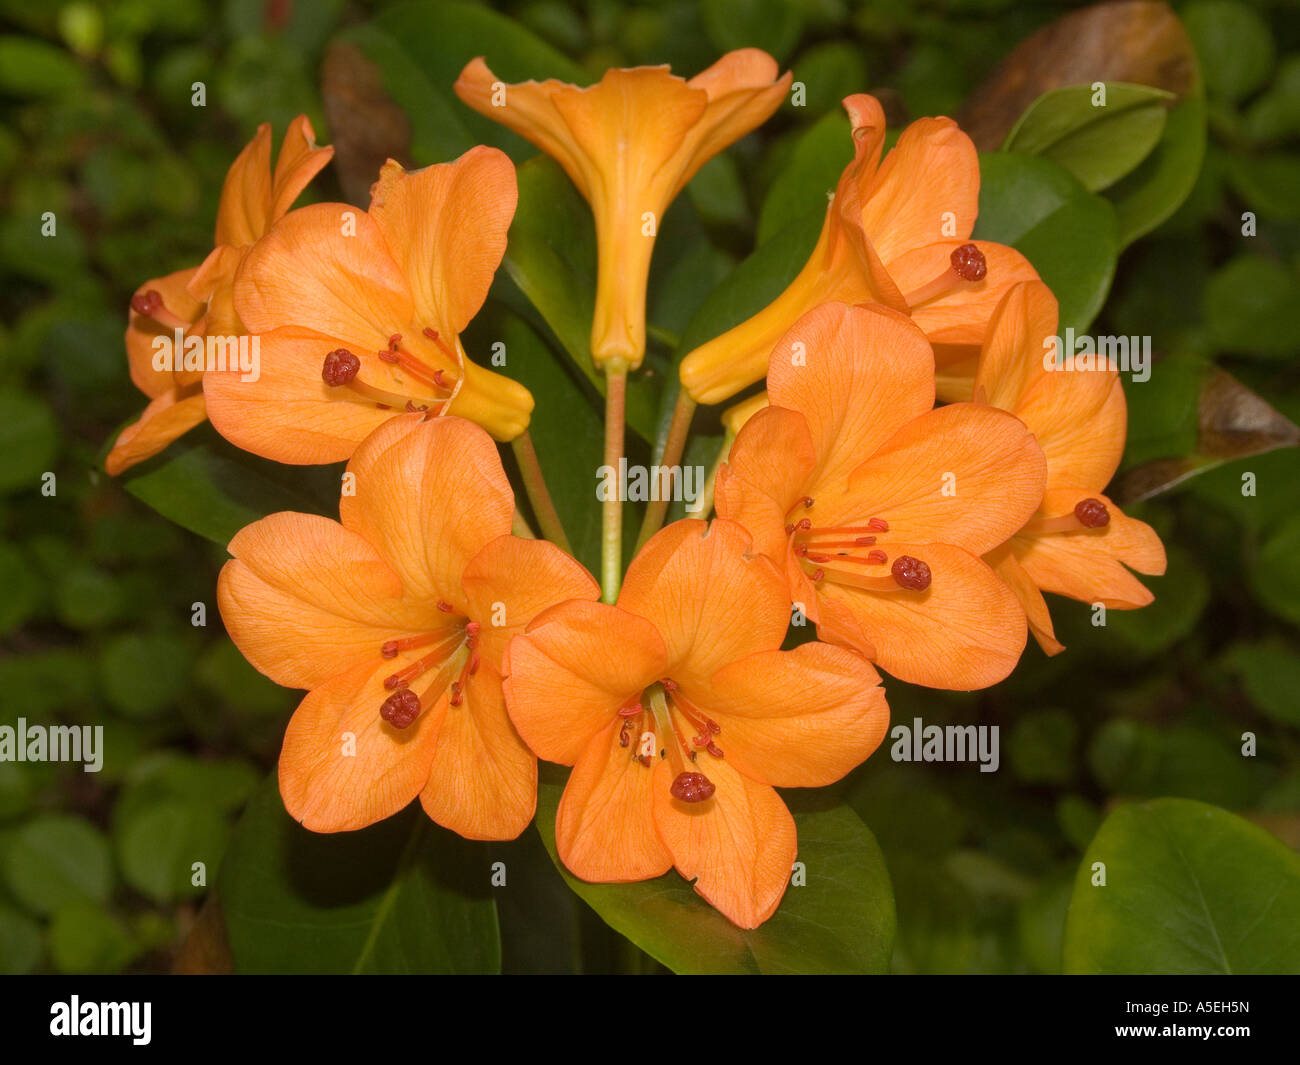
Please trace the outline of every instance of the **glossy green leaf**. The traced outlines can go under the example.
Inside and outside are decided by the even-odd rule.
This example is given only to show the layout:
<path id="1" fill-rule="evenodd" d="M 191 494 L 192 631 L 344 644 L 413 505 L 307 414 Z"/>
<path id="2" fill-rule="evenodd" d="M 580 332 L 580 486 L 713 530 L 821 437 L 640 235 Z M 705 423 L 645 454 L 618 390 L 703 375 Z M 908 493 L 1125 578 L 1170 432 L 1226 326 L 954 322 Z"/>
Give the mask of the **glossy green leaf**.
<path id="1" fill-rule="evenodd" d="M 547 848 L 571 888 L 613 928 L 676 973 L 796 973 L 881 972 L 887 970 L 894 937 L 894 899 L 883 857 L 870 831 L 852 811 L 813 794 L 790 801 L 798 831 L 798 859 L 806 869 L 806 885 L 789 887 L 775 915 L 756 930 L 740 930 L 712 908 L 674 870 L 651 881 L 619 885 L 589 884 L 574 877 L 561 867 L 555 847 L 555 815 L 563 788 L 564 774 L 549 767 L 540 785 L 537 824 Z"/>
<path id="2" fill-rule="evenodd" d="M 756 241 L 761 245 L 797 220 L 818 226 L 826 208 L 828 194 L 833 192 L 845 167 L 854 158 L 850 122 L 843 113 L 836 111 L 824 115 L 799 137 L 788 162 L 772 183 L 761 206 Z"/>
<path id="3" fill-rule="evenodd" d="M 52 921 L 50 931 L 50 948 L 55 968 L 62 974 L 106 974 L 119 972 L 136 952 L 131 937 L 120 921 L 102 908 L 84 903 L 73 903 L 60 909 Z"/>
<path id="4" fill-rule="evenodd" d="M 114 830 L 114 840 L 120 868 L 127 883 L 151 899 L 162 902 L 204 894 L 216 875 L 229 833 L 227 819 L 209 804 L 195 800 L 166 799 L 146 807 L 139 806 L 119 818 Z"/>
<path id="5" fill-rule="evenodd" d="M 1098 90 L 1089 85 L 1074 85 L 1052 90 L 1039 97 L 1024 113 L 1005 139 L 1001 149 L 1049 158 L 1074 174 L 1091 192 L 1107 188 L 1136 167 L 1155 147 L 1165 127 L 1167 108 L 1174 94 L 1148 86 L 1116 82 L 1104 84 L 1105 104 L 1094 105 Z"/>
<path id="6" fill-rule="evenodd" d="M 1255 565 L 1250 570 L 1251 583 L 1257 599 L 1270 611 L 1296 625 L 1300 625 L 1300 515 L 1293 515 L 1271 532 L 1260 547 Z"/>
<path id="7" fill-rule="evenodd" d="M 1247 4 L 1230 0 L 1196 0 L 1181 11 L 1184 25 L 1196 48 L 1204 74 L 1207 90 L 1211 96 L 1229 101 L 1238 101 L 1266 83 L 1274 62 L 1274 47 L 1271 29 L 1263 18 Z"/>
<path id="8" fill-rule="evenodd" d="M 103 902 L 109 897 L 113 882 L 113 871 L 108 841 L 96 827 L 82 817 L 46 813 L 22 825 L 6 853 L 3 872 L 6 884 L 16 899 L 34 913 L 48 914 L 69 903 L 82 901 Z"/>
<path id="9" fill-rule="evenodd" d="M 1300 701 L 1296 698 L 1300 689 L 1300 657 L 1296 653 L 1295 648 L 1282 639 L 1237 644 L 1225 656 L 1225 666 L 1240 677 L 1243 686 L 1252 703 L 1275 721 L 1300 728 Z"/>
<path id="10" fill-rule="evenodd" d="M 1109 201 L 1089 192 L 1072 174 L 1048 159 L 1004 152 L 981 155 L 980 211 L 973 236 L 1014 246 L 1028 258 L 1060 302 L 1060 328 L 1086 332 L 1108 294 L 1119 250 L 1116 213 Z"/>
<path id="11" fill-rule="evenodd" d="M 40 926 L 28 916 L 0 901 L 0 975 L 21 975 L 31 972 L 39 965 L 43 951 Z"/>
<path id="12" fill-rule="evenodd" d="M 1205 314 L 1213 339 L 1222 350 L 1282 358 L 1294 355 L 1300 347 L 1296 332 L 1297 308 L 1300 304 L 1300 279 L 1294 271 L 1273 260 L 1251 254 L 1242 254 L 1234 258 L 1215 272 L 1208 282 L 1205 299 Z"/>
<path id="13" fill-rule="evenodd" d="M 1118 220 L 1120 245 L 1126 247 L 1170 218 L 1193 193 L 1205 157 L 1207 140 L 1207 111 L 1203 92 L 1198 86 L 1192 94 L 1181 100 L 1169 110 L 1161 138 L 1155 148 L 1137 168 L 1106 191 L 1107 199 L 1114 204 Z"/>
<path id="14" fill-rule="evenodd" d="M 11 390 L 0 391 L 0 453 L 6 457 L 0 468 L 0 494 L 22 490 L 37 492 L 42 489 L 41 474 L 50 470 L 57 450 L 57 430 L 54 418 L 45 402 L 27 394 Z"/>
<path id="15" fill-rule="evenodd" d="M 288 467 L 258 458 L 227 443 L 208 427 L 187 434 L 162 454 L 128 471 L 120 480 L 126 490 L 166 518 L 199 535 L 224 546 L 242 527 L 275 511 L 293 511 L 323 514 L 337 518 L 337 498 L 340 473 L 333 467 Z"/>
<path id="16" fill-rule="evenodd" d="M 759 47 L 781 61 L 786 57 L 798 42 L 803 26 L 803 5 L 797 0 L 702 0 L 702 21 L 710 40 L 720 51 L 725 52 L 745 47 Z"/>
<path id="17" fill-rule="evenodd" d="M 1106 819 L 1079 866 L 1067 919 L 1063 952 L 1066 973 L 1202 974 L 1293 973 L 1300 970 L 1300 857 L 1263 829 L 1214 806 L 1182 799 L 1158 799 L 1147 803 L 1121 806 Z M 1094 863 L 1104 863 L 1105 886 L 1094 886 Z"/>
<path id="18" fill-rule="evenodd" d="M 500 948 L 495 906 L 490 894 L 490 866 L 484 849 L 434 825 L 417 805 L 361 832 L 317 835 L 296 824 L 284 810 L 273 774 L 249 804 L 223 861 L 218 888 L 236 969 L 240 973 L 487 973 L 499 970 Z"/>

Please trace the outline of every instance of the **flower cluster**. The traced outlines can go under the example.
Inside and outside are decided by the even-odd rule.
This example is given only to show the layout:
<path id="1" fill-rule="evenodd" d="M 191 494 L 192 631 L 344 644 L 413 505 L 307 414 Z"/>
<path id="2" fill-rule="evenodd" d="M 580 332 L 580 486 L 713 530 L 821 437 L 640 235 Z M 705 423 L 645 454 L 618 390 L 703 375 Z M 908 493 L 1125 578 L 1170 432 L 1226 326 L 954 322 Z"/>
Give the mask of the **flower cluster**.
<path id="1" fill-rule="evenodd" d="M 373 186 L 368 210 L 330 202 L 288 209 L 329 156 L 300 117 L 271 171 L 266 127 L 232 166 L 221 201 L 214 252 L 199 268 L 147 283 L 133 298 L 127 336 L 133 378 L 152 400 L 142 419 L 122 433 L 106 464 L 113 474 L 152 455 L 205 416 L 234 445 L 285 464 L 348 462 L 338 518 L 275 513 L 239 532 L 219 580 L 219 607 L 233 641 L 274 682 L 308 691 L 288 725 L 279 764 L 280 791 L 291 815 L 320 833 L 363 828 L 419 799 L 431 819 L 471 839 L 513 839 L 535 816 L 538 757 L 573 767 L 555 818 L 557 852 L 574 875 L 595 882 L 634 882 L 676 870 L 735 925 L 755 928 L 778 908 L 797 853 L 796 824 L 776 788 L 830 785 L 867 759 L 886 736 L 889 713 L 879 672 L 925 687 L 970 690 L 1000 682 L 1017 665 L 1030 631 L 1047 654 L 1060 652 L 1043 592 L 1129 609 L 1152 599 L 1132 573 L 1163 573 L 1161 541 L 1103 494 L 1125 443 L 1125 403 L 1116 372 L 1052 373 L 1042 367 L 1043 340 L 1057 333 L 1057 303 L 1023 255 L 973 239 L 980 175 L 972 142 L 947 118 L 914 122 L 882 159 L 886 123 L 873 97 L 847 98 L 856 155 L 839 180 L 814 254 L 776 301 L 680 361 L 683 436 L 694 404 L 720 403 L 765 380 L 766 389 L 724 416 L 729 438 L 711 486 L 717 518 L 648 525 L 628 570 L 596 580 L 562 547 L 524 534 L 496 442 L 525 441 L 533 397 L 516 381 L 471 362 L 459 337 L 486 299 L 516 206 L 515 168 L 502 152 L 479 146 L 452 162 L 410 172 L 389 160 Z M 551 153 L 591 205 L 600 247 L 591 357 L 614 381 L 645 356 L 645 296 L 656 220 L 704 162 L 772 115 L 790 84 L 767 54 L 743 49 L 687 82 L 660 67 L 609 71 L 597 86 L 499 82 L 481 58 L 467 65 L 454 89 L 464 102 Z M 158 372 L 150 348 L 170 331 L 256 337 L 263 362 L 256 375 L 228 365 Z M 818 638 L 786 648 L 792 615 L 815 624 Z"/>

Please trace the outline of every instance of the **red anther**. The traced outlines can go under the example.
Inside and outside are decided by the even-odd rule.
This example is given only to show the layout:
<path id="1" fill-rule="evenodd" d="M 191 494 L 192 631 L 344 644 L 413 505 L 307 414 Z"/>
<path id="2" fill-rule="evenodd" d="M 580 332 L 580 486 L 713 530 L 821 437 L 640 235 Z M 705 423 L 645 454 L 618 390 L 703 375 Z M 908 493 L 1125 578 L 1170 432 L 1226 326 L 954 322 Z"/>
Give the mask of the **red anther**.
<path id="1" fill-rule="evenodd" d="M 876 550 L 869 551 L 866 557 L 869 563 L 878 564 L 884 564 L 888 561 L 887 554 L 882 550 Z"/>
<path id="2" fill-rule="evenodd" d="M 642 713 L 643 709 L 640 703 L 635 703 L 620 708 L 617 713 L 620 717 L 627 718 L 632 718 Z"/>
<path id="3" fill-rule="evenodd" d="M 644 767 L 649 768 L 652 763 L 652 759 L 650 755 L 639 755 L 637 759 Z"/>
<path id="4" fill-rule="evenodd" d="M 142 293 L 137 293 L 132 296 L 130 304 L 134 312 L 150 318 L 162 305 L 162 297 L 157 290 L 149 289 Z"/>
<path id="5" fill-rule="evenodd" d="M 468 621 L 465 626 L 465 632 L 470 640 L 476 639 L 481 629 L 481 623 L 474 621 Z"/>
<path id="6" fill-rule="evenodd" d="M 867 527 L 877 532 L 889 532 L 889 525 L 887 521 L 881 518 L 875 517 L 871 517 L 867 523 Z"/>
<path id="7" fill-rule="evenodd" d="M 812 528 L 811 520 L 807 518 L 803 518 L 799 522 L 795 523 L 795 529 L 798 531 L 810 531 Z"/>
<path id="8" fill-rule="evenodd" d="M 349 384 L 357 375 L 361 365 L 358 357 L 347 349 L 341 348 L 329 352 L 325 357 L 322 370 L 322 380 L 331 387 L 337 387 Z"/>
<path id="9" fill-rule="evenodd" d="M 479 667 L 480 659 L 479 655 L 475 652 L 470 655 L 467 671 L 469 675 L 473 675 L 477 673 Z"/>
<path id="10" fill-rule="evenodd" d="M 863 536 L 855 538 L 855 546 L 868 546 L 873 545 L 877 542 L 877 538 L 874 536 Z"/>
<path id="11" fill-rule="evenodd" d="M 439 611 L 444 612 L 451 613 L 454 609 L 452 605 L 444 601 L 439 600 L 436 605 L 436 607 Z"/>
<path id="12" fill-rule="evenodd" d="M 1106 505 L 1100 500 L 1093 498 L 1088 498 L 1077 503 L 1074 509 L 1074 514 L 1077 520 L 1086 528 L 1101 528 L 1109 524 L 1110 516 Z"/>
<path id="13" fill-rule="evenodd" d="M 432 374 L 433 381 L 438 386 L 444 388 L 448 387 L 448 386 L 445 380 L 444 371 L 441 369 L 435 369 Z"/>
<path id="14" fill-rule="evenodd" d="M 425 327 L 422 331 L 424 336 L 432 340 L 436 341 L 439 339 L 439 335 L 437 331 L 429 327 Z"/>
<path id="15" fill-rule="evenodd" d="M 389 351 L 396 351 L 402 340 L 402 334 L 396 333 L 391 335 L 388 341 Z"/>
<path id="16" fill-rule="evenodd" d="M 629 720 L 625 720 L 620 730 L 619 737 L 619 746 L 625 748 L 629 746 L 630 740 L 629 732 L 632 722 Z"/>
<path id="17" fill-rule="evenodd" d="M 931 580 L 931 570 L 926 562 L 907 555 L 900 555 L 894 562 L 891 568 L 891 573 L 898 585 L 908 590 L 921 591 L 929 587 Z"/>
<path id="18" fill-rule="evenodd" d="M 462 685 L 458 680 L 450 685 L 451 695 L 449 700 L 450 706 L 459 706 L 463 703 Z"/>
<path id="19" fill-rule="evenodd" d="M 706 749 L 708 753 L 717 758 L 724 758 L 723 752 L 715 743 L 711 742 L 707 744 Z"/>
<path id="20" fill-rule="evenodd" d="M 670 678 L 662 678 L 661 683 L 665 691 L 669 693 L 676 691 L 679 686 L 675 681 Z"/>
<path id="21" fill-rule="evenodd" d="M 814 504 L 814 499 L 810 496 L 806 496 L 802 501 L 805 508 L 811 508 Z"/>
<path id="22" fill-rule="evenodd" d="M 826 554 L 808 552 L 805 545 L 799 545 L 805 549 L 798 553 L 803 557 L 807 558 L 810 562 L 819 563 L 823 563 L 831 561 L 831 556 Z"/>
<path id="23" fill-rule="evenodd" d="M 389 690 L 401 688 L 406 688 L 409 683 L 409 679 L 403 675 L 403 671 L 389 676 L 384 680 L 384 687 Z"/>
<path id="24" fill-rule="evenodd" d="M 793 548 L 795 555 L 801 557 L 806 557 L 809 549 L 805 543 L 796 543 Z"/>
<path id="25" fill-rule="evenodd" d="M 404 729 L 410 726 L 418 716 L 421 708 L 419 698 L 410 689 L 404 689 L 389 696 L 380 707 L 380 717 L 395 728 Z"/>
<path id="26" fill-rule="evenodd" d="M 811 576 L 811 581 L 815 584 L 821 581 L 824 577 L 824 570 L 818 567 Z"/>
<path id="27" fill-rule="evenodd" d="M 964 281 L 977 282 L 983 279 L 987 273 L 987 263 L 985 257 L 978 247 L 972 242 L 961 246 L 953 251 L 950 257 L 950 262 L 953 272 Z"/>
<path id="28" fill-rule="evenodd" d="M 399 643 L 395 640 L 385 642 L 382 646 L 381 653 L 383 658 L 388 659 L 395 658 L 399 651 Z"/>
<path id="29" fill-rule="evenodd" d="M 378 357 L 383 361 L 392 364 L 396 364 L 400 361 L 397 353 L 390 349 L 388 350 L 381 350 L 377 352 Z"/>
<path id="30" fill-rule="evenodd" d="M 677 775 L 670 788 L 671 794 L 676 798 L 689 803 L 701 802 L 710 798 L 715 792 L 715 786 L 704 774 L 697 772 L 682 772 Z"/>

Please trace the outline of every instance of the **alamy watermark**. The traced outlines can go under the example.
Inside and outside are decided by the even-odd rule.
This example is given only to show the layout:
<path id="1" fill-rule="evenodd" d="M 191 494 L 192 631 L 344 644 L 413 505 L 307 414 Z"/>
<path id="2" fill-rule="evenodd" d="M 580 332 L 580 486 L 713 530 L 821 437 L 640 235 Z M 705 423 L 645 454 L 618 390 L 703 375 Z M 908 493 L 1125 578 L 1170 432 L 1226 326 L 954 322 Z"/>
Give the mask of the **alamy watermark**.
<path id="1" fill-rule="evenodd" d="M 6 725 L 0 726 L 0 762 L 82 762 L 84 772 L 100 772 L 103 759 L 103 726 L 59 726 L 28 725 L 26 719 L 19 717 L 16 726 Z"/>
<path id="2" fill-rule="evenodd" d="M 1000 764 L 999 726 L 951 725 L 924 725 L 922 719 L 916 717 L 911 726 L 900 724 L 891 728 L 890 737 L 894 740 L 890 757 L 896 762 L 979 762 L 981 773 L 996 772 Z"/>
<path id="3" fill-rule="evenodd" d="M 614 500 L 622 502 L 685 502 L 688 513 L 694 513 L 706 480 L 703 466 L 646 466 L 628 463 L 626 458 L 620 458 L 618 468 L 604 464 L 597 469 L 596 500 L 603 502 Z"/>
<path id="4" fill-rule="evenodd" d="M 1113 370 L 1131 374 L 1132 382 L 1139 383 L 1149 380 L 1151 364 L 1151 336 L 1076 336 L 1072 327 L 1067 327 L 1064 336 L 1049 336 L 1043 340 L 1044 353 L 1042 363 L 1045 371 L 1095 371 Z"/>
<path id="5" fill-rule="evenodd" d="M 221 372 L 237 370 L 241 372 L 241 381 L 248 383 L 257 381 L 260 376 L 260 337 L 256 335 L 224 336 L 185 335 L 185 331 L 178 327 L 171 336 L 160 334 L 153 338 L 152 368 L 159 373 L 182 371 L 187 372 Z"/>

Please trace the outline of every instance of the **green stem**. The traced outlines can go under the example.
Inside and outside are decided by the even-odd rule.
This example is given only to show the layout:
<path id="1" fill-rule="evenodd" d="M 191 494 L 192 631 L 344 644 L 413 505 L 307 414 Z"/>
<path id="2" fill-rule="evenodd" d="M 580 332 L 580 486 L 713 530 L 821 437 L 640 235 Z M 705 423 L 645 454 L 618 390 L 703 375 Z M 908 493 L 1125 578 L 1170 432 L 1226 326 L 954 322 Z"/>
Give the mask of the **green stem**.
<path id="1" fill-rule="evenodd" d="M 606 402 L 604 456 L 604 466 L 616 471 L 624 452 L 627 365 L 622 359 L 616 358 L 605 362 L 604 369 L 606 380 Z M 603 602 L 612 603 L 616 601 L 621 581 L 622 509 L 621 490 L 616 488 L 603 503 L 602 518 L 602 563 L 601 584 Z"/>
<path id="2" fill-rule="evenodd" d="M 512 531 L 513 535 L 526 539 L 537 539 L 536 535 L 521 512 L 516 508 L 513 516 Z"/>
<path id="3" fill-rule="evenodd" d="M 720 467 L 725 460 L 735 439 L 735 435 L 727 431 L 722 445 L 714 462 L 700 496 L 696 502 L 694 510 L 688 510 L 688 516 L 694 518 L 708 520 L 709 514 L 713 509 L 716 480 Z"/>
<path id="4" fill-rule="evenodd" d="M 679 464 L 685 449 L 686 441 L 696 405 L 684 389 L 679 389 L 671 420 L 663 442 L 663 452 L 654 465 L 665 467 L 673 467 Z M 638 550 L 659 530 L 663 523 L 670 501 L 664 484 L 659 484 L 659 490 L 651 494 L 659 498 L 650 500 L 647 506 L 637 543 Z"/>
<path id="5" fill-rule="evenodd" d="M 518 462 L 526 492 L 543 535 L 566 552 L 572 554 L 572 550 L 553 500 L 548 490 L 537 454 L 529 432 L 525 432 L 512 441 L 512 448 Z"/>

